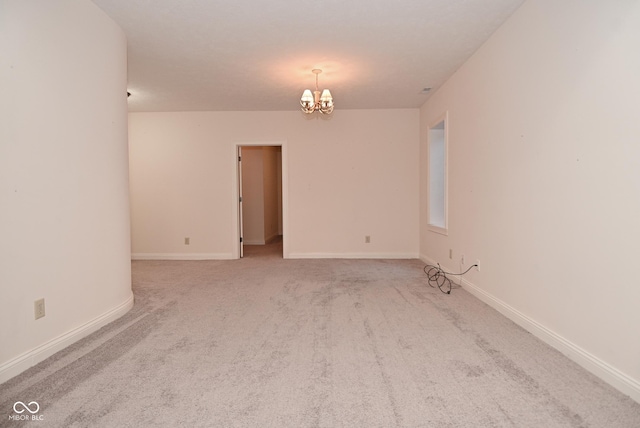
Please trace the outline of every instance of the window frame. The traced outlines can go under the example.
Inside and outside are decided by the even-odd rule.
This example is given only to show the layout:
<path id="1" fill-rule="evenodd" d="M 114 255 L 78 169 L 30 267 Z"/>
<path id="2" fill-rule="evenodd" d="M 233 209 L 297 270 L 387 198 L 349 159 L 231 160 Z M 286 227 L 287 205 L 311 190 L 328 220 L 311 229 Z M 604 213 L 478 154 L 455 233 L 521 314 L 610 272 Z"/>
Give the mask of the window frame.
<path id="1" fill-rule="evenodd" d="M 449 160 L 448 148 L 449 120 L 447 111 L 432 121 L 427 130 L 427 220 L 428 230 L 444 235 L 448 235 L 448 158 Z M 433 200 L 434 196 L 432 186 L 434 180 L 432 164 L 432 149 L 436 143 L 443 143 L 442 151 L 442 173 L 439 177 L 442 182 L 442 196 L 440 201 L 442 222 L 435 223 L 432 217 Z M 442 138 L 437 141 L 433 141 L 435 136 L 433 130 L 439 129 L 442 122 L 443 134 Z"/>

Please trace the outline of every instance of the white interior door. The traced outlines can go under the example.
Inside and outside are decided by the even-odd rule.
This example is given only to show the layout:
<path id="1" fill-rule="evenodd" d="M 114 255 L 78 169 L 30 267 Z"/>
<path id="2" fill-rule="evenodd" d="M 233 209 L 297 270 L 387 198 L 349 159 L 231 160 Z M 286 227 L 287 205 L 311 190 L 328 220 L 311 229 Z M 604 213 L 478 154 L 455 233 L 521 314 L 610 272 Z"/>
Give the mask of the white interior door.
<path id="1" fill-rule="evenodd" d="M 239 232 L 239 254 L 241 259 L 243 256 L 243 249 L 244 245 L 243 240 L 243 217 L 242 186 L 242 147 L 238 146 L 238 184 L 238 210 Z"/>

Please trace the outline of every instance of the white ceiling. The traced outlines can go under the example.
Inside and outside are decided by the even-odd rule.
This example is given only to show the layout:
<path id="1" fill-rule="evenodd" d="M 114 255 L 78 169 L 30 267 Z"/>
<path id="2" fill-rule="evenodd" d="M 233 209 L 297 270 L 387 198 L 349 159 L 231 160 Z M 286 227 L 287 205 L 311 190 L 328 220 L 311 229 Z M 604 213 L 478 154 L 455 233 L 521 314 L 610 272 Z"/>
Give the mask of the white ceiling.
<path id="1" fill-rule="evenodd" d="M 299 98 L 305 88 L 313 89 L 315 82 L 311 69 L 320 67 L 319 87 L 331 89 L 337 109 L 384 108 L 418 108 L 429 96 L 421 93 L 424 88 L 436 88 L 443 84 L 525 0 L 268 0 L 91 0 L 124 29 L 128 40 L 129 111 L 236 111 L 295 110 L 299 108 Z"/>

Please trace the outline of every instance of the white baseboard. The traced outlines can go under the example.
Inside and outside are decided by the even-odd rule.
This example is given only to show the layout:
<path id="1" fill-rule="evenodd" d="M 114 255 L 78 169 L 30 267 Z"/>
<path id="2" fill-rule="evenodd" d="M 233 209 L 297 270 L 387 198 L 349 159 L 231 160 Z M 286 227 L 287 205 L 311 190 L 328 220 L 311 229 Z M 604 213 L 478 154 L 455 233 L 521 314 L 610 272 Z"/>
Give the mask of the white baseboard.
<path id="1" fill-rule="evenodd" d="M 131 260 L 224 260 L 235 259 L 230 253 L 131 253 Z"/>
<path id="2" fill-rule="evenodd" d="M 121 317 L 133 307 L 134 301 L 133 292 L 125 301 L 101 315 L 76 328 L 49 341 L 1 365 L 0 366 L 0 383 L 3 383 L 42 361 L 59 351 L 65 348 Z"/>
<path id="3" fill-rule="evenodd" d="M 276 234 L 271 236 L 264 239 L 249 239 L 248 241 L 246 237 L 243 238 L 243 243 L 246 245 L 264 245 L 272 243 L 276 241 L 280 238 L 280 235 Z"/>
<path id="4" fill-rule="evenodd" d="M 549 345 L 561 352 L 570 359 L 623 393 L 630 396 L 634 400 L 640 403 L 640 383 L 577 345 L 551 330 L 470 282 L 462 277 L 462 285 L 467 291 L 511 320 Z M 428 264 L 437 265 L 437 262 L 421 254 L 420 260 Z"/>
<path id="5" fill-rule="evenodd" d="M 417 253 L 289 253 L 288 258 L 295 259 L 315 258 L 320 259 L 326 258 L 341 259 L 417 259 Z"/>
<path id="6" fill-rule="evenodd" d="M 265 245 L 267 241 L 263 240 L 247 240 L 243 238 L 243 244 L 246 245 Z"/>
<path id="7" fill-rule="evenodd" d="M 265 240 L 265 244 L 269 244 L 274 242 L 281 238 L 281 234 L 275 234 L 268 237 Z"/>

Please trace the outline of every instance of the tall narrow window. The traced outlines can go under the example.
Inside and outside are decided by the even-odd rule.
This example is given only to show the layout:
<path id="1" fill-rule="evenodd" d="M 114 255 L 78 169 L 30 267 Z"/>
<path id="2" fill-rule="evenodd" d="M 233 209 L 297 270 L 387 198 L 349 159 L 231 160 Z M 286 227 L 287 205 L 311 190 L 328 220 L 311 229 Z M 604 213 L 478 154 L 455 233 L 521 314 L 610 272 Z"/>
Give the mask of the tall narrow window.
<path id="1" fill-rule="evenodd" d="M 428 129 L 428 157 L 429 161 L 428 168 L 428 222 L 430 230 L 445 234 L 447 233 L 447 131 L 446 114 Z"/>

